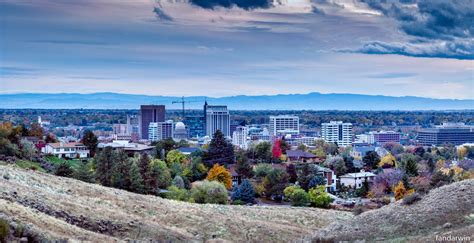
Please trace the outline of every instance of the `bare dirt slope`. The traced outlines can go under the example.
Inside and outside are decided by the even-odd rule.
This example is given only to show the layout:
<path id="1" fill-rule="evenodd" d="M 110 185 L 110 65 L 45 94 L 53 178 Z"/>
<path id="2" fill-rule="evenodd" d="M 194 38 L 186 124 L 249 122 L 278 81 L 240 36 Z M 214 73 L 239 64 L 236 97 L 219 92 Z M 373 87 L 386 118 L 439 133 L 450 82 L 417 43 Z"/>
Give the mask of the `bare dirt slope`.
<path id="1" fill-rule="evenodd" d="M 387 240 L 427 242 L 436 241 L 436 236 L 465 236 L 470 237 L 470 240 L 474 240 L 474 180 L 472 179 L 455 183 L 432 190 L 419 201 L 411 205 L 405 205 L 400 201 L 386 206 L 379 209 L 366 212 L 352 218 L 335 222 L 316 232 L 313 236 L 312 241 L 332 241 L 363 240 L 374 241 Z"/>
<path id="2" fill-rule="evenodd" d="M 215 205 L 201 205 L 168 200 L 153 196 L 147 196 L 81 182 L 73 179 L 58 177 L 44 173 L 25 170 L 10 166 L 0 165 L 0 218 L 6 219 L 14 227 L 24 227 L 27 235 L 40 239 L 74 239 L 101 242 L 122 239 L 155 239 L 177 241 L 193 240 L 202 241 L 215 238 L 233 241 L 273 242 L 278 241 L 282 242 L 295 241 L 333 222 L 353 217 L 350 213 L 310 208 L 258 207 Z"/>

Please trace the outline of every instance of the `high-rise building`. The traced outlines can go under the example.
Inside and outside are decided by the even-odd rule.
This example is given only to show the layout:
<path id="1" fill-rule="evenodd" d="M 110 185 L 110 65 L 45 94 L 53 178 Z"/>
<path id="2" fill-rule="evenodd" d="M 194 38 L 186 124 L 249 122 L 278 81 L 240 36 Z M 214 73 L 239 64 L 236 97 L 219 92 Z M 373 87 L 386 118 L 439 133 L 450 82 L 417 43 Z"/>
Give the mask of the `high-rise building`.
<path id="1" fill-rule="evenodd" d="M 208 105 L 206 101 L 204 107 L 206 136 L 212 137 L 217 130 L 219 130 L 227 137 L 231 137 L 230 130 L 230 115 L 227 106 L 221 105 Z"/>
<path id="2" fill-rule="evenodd" d="M 280 115 L 278 116 L 270 116 L 269 129 L 270 135 L 272 136 L 291 135 L 295 135 L 299 134 L 299 117 L 295 116 L 287 115 Z"/>
<path id="3" fill-rule="evenodd" d="M 242 149 L 248 149 L 249 139 L 248 127 L 246 126 L 237 126 L 235 131 L 233 132 L 232 139 L 232 144 Z"/>
<path id="4" fill-rule="evenodd" d="M 158 141 L 170 138 L 173 138 L 173 123 L 172 119 L 164 122 L 151 122 L 148 127 L 148 132 L 147 136 L 150 141 Z"/>
<path id="5" fill-rule="evenodd" d="M 419 144 L 424 146 L 439 145 L 449 144 L 456 145 L 461 145 L 465 143 L 474 143 L 474 126 L 468 126 L 463 123 L 443 123 L 443 125 L 437 126 L 433 128 L 422 129 L 418 133 L 417 139 Z"/>
<path id="6" fill-rule="evenodd" d="M 185 120 L 185 122 L 188 132 L 188 136 L 191 138 L 198 138 L 203 137 L 206 135 L 205 124 L 205 116 L 187 116 Z"/>
<path id="7" fill-rule="evenodd" d="M 351 145 L 352 141 L 352 124 L 350 123 L 344 123 L 341 121 L 332 121 L 328 123 L 322 123 L 321 134 L 323 139 L 327 142 L 332 143 L 336 143 L 340 146 L 347 146 Z"/>
<path id="8" fill-rule="evenodd" d="M 148 135 L 149 127 L 149 123 L 164 122 L 165 120 L 165 106 L 163 105 L 141 105 L 140 112 L 140 123 L 139 121 L 140 127 L 140 137 L 143 139 L 149 139 Z"/>

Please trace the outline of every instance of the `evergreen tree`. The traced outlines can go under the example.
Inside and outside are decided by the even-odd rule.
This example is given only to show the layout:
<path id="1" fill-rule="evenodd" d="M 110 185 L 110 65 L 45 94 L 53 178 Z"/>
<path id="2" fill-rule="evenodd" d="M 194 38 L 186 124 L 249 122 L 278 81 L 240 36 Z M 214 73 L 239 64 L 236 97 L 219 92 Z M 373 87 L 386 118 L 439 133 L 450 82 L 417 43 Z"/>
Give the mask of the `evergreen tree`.
<path id="1" fill-rule="evenodd" d="M 265 188 L 266 196 L 269 197 L 273 196 L 277 196 L 279 197 L 283 195 L 283 192 L 287 185 L 289 176 L 288 175 L 285 170 L 277 169 L 273 169 L 264 179 L 263 183 Z"/>
<path id="2" fill-rule="evenodd" d="M 313 188 L 317 186 L 324 185 L 326 184 L 326 180 L 323 176 L 319 175 L 317 175 L 313 177 L 310 181 L 308 185 L 308 189 Z"/>
<path id="3" fill-rule="evenodd" d="M 142 179 L 145 189 L 147 187 L 145 182 L 149 180 L 148 179 L 147 177 L 150 165 L 150 159 L 148 155 L 149 154 L 142 154 L 140 157 L 138 164 L 139 173 Z"/>
<path id="4" fill-rule="evenodd" d="M 255 191 L 252 184 L 251 183 L 248 179 L 244 179 L 241 185 L 239 186 L 240 200 L 247 203 L 253 203 L 254 201 L 255 195 Z"/>
<path id="5" fill-rule="evenodd" d="M 146 193 L 144 182 L 144 181 L 140 173 L 140 169 L 136 162 L 131 163 L 130 174 L 131 186 L 130 191 L 132 191 L 138 193 L 142 193 L 140 194 Z"/>
<path id="6" fill-rule="evenodd" d="M 214 134 L 212 139 L 209 145 L 209 148 L 205 155 L 203 159 L 208 167 L 212 167 L 216 163 L 225 165 L 234 163 L 235 156 L 233 146 L 230 142 L 226 140 L 223 133 L 218 129 Z"/>
<path id="7" fill-rule="evenodd" d="M 380 160 L 380 156 L 374 151 L 368 151 L 364 157 L 363 156 L 363 161 L 366 167 L 370 169 L 376 169 L 378 164 Z"/>
<path id="8" fill-rule="evenodd" d="M 231 199 L 233 202 L 240 201 L 241 201 L 241 197 L 240 188 L 241 187 L 235 186 L 232 191 L 231 194 Z"/>
<path id="9" fill-rule="evenodd" d="M 297 174 L 296 167 L 294 164 L 290 164 L 286 169 L 287 172 L 289 176 L 289 181 L 290 183 L 294 183 L 296 182 L 298 178 Z"/>
<path id="10" fill-rule="evenodd" d="M 84 133 L 82 138 L 81 141 L 89 150 L 92 158 L 93 156 L 94 158 L 98 143 L 98 140 L 96 136 L 92 131 L 88 130 L 87 129 Z"/>
<path id="11" fill-rule="evenodd" d="M 105 147 L 94 159 L 94 161 L 96 165 L 96 176 L 95 174 L 96 179 L 101 185 L 106 186 L 112 186 L 113 163 L 114 157 L 114 153 L 111 147 Z"/>
<path id="12" fill-rule="evenodd" d="M 125 153 L 125 152 L 122 151 L 117 154 L 113 170 L 113 177 L 112 175 L 113 186 L 116 188 L 127 190 L 131 190 L 131 187 L 132 183 L 130 175 L 131 175 L 130 170 L 133 162 L 129 159 Z"/>
<path id="13" fill-rule="evenodd" d="M 180 189 L 184 189 L 185 188 L 185 184 L 183 178 L 181 176 L 177 175 L 176 175 L 172 181 L 172 185 L 175 186 Z"/>
<path id="14" fill-rule="evenodd" d="M 147 177 L 148 181 L 144 184 L 146 184 L 148 188 L 148 193 L 153 194 L 157 194 L 160 188 L 166 188 L 171 185 L 171 175 L 169 170 L 167 167 L 165 162 L 160 160 L 156 159 L 152 160 L 150 164 L 150 168 Z"/>
<path id="15" fill-rule="evenodd" d="M 305 163 L 302 167 L 298 176 L 298 182 L 301 188 L 307 191 L 308 191 L 310 182 L 316 174 L 314 170 L 309 164 Z"/>
<path id="16" fill-rule="evenodd" d="M 70 165 L 65 162 L 62 162 L 57 166 L 55 171 L 55 175 L 65 177 L 72 177 L 74 171 L 71 167 Z"/>
<path id="17" fill-rule="evenodd" d="M 244 151 L 238 151 L 237 156 L 236 168 L 236 172 L 241 176 L 245 178 L 252 178 L 253 176 L 253 169 Z"/>
<path id="18" fill-rule="evenodd" d="M 89 163 L 85 162 L 79 162 L 79 166 L 74 172 L 73 176 L 75 179 L 90 183 L 94 182 L 94 178 L 92 173 L 90 169 Z"/>

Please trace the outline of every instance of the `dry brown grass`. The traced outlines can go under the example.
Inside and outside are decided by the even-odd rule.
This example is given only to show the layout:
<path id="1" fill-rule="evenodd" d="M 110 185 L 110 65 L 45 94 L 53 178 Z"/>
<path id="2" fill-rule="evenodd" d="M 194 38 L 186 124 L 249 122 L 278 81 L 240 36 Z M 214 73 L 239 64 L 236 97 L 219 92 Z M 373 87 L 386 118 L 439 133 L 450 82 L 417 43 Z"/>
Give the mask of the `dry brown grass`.
<path id="1" fill-rule="evenodd" d="M 285 242 L 297 240 L 334 221 L 352 217 L 351 213 L 311 208 L 262 207 L 250 206 L 204 205 L 166 200 L 158 197 L 141 195 L 66 178 L 57 177 L 49 174 L 25 170 L 8 166 L 0 166 L 0 212 L 16 222 L 27 224 L 41 232 L 43 239 L 72 239 L 102 242 L 117 239 L 154 239 L 175 241 L 220 239 L 244 242 Z M 2 175 L 7 175 L 8 180 Z"/>

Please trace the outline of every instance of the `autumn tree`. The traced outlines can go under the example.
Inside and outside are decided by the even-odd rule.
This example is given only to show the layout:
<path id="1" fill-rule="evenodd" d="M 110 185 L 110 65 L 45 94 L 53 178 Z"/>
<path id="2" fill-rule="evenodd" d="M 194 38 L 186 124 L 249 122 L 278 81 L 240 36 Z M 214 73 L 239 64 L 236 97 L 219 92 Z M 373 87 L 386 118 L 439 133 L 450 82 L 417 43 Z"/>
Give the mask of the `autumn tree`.
<path id="1" fill-rule="evenodd" d="M 395 200 L 399 200 L 403 198 L 406 192 L 406 189 L 402 181 L 400 181 L 394 189 L 395 199 Z"/>
<path id="2" fill-rule="evenodd" d="M 166 156 L 166 161 L 168 165 L 169 166 L 174 163 L 182 164 L 182 163 L 186 162 L 187 158 L 187 156 L 182 153 L 178 150 L 170 150 Z"/>
<path id="3" fill-rule="evenodd" d="M 396 163 L 396 158 L 390 153 L 389 153 L 383 157 L 382 158 L 378 164 L 378 167 L 383 168 L 388 168 L 395 167 Z"/>
<path id="4" fill-rule="evenodd" d="M 231 189 L 232 187 L 232 176 L 230 172 L 223 166 L 221 166 L 218 164 L 214 164 L 214 166 L 210 169 L 206 178 L 207 180 L 212 181 L 217 181 L 223 184 L 227 189 Z"/>
<path id="5" fill-rule="evenodd" d="M 279 160 L 282 155 L 281 145 L 281 141 L 280 139 L 276 139 L 272 147 L 272 158 L 276 160 Z"/>

